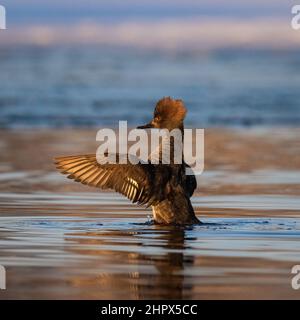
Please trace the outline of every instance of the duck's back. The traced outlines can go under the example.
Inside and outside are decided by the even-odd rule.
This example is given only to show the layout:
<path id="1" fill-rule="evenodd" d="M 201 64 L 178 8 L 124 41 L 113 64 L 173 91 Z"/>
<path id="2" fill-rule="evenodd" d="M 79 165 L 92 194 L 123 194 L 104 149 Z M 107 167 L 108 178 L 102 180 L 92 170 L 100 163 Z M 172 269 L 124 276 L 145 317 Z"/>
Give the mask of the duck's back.
<path id="1" fill-rule="evenodd" d="M 167 199 L 164 200 L 152 207 L 154 219 L 157 223 L 168 224 L 176 224 L 180 225 L 185 224 L 195 224 L 200 222 L 195 215 L 192 205 L 189 198 L 186 193 L 182 186 L 178 185 L 178 186 L 171 189 Z"/>
<path id="2" fill-rule="evenodd" d="M 192 224 L 199 223 L 199 221 L 195 215 L 190 199 L 197 185 L 196 179 L 194 175 L 185 175 L 185 169 L 186 165 L 182 166 L 178 172 L 172 172 L 172 177 L 167 183 L 165 187 L 165 199 L 159 203 L 152 206 L 154 220 L 159 223 L 166 224 Z"/>

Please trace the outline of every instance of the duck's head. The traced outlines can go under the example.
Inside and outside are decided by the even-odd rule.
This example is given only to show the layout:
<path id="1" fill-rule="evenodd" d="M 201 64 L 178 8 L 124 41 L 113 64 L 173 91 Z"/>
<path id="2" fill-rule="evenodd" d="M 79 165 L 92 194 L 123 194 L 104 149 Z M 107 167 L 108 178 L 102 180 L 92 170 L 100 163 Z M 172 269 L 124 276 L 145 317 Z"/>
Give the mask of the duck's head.
<path id="1" fill-rule="evenodd" d="M 176 100 L 169 97 L 166 97 L 160 100 L 159 100 L 155 107 L 153 119 L 147 125 L 137 127 L 138 129 L 155 128 L 172 130 L 178 128 L 183 128 L 183 122 L 187 111 L 182 100 Z"/>

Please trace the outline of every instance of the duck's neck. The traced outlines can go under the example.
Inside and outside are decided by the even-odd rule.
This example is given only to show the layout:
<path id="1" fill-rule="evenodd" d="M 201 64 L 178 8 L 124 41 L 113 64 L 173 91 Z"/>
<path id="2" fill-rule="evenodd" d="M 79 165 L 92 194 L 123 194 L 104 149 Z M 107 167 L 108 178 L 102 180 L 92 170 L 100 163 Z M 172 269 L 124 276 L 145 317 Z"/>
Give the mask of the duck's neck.
<path id="1" fill-rule="evenodd" d="M 149 158 L 152 162 L 156 160 L 156 163 L 169 164 L 179 164 L 183 163 L 183 147 L 184 131 L 184 127 L 182 123 L 181 127 L 176 128 L 180 130 L 173 131 L 169 131 L 170 135 L 163 135 L 160 139 L 159 146 L 150 154 Z"/>

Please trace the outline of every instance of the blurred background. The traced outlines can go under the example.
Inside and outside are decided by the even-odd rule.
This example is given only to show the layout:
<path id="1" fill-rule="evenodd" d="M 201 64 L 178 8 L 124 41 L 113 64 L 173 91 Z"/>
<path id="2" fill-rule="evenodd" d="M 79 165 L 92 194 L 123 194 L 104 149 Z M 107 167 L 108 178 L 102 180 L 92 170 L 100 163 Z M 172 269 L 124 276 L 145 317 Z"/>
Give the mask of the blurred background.
<path id="1" fill-rule="evenodd" d="M 7 11 L 7 30 L 0 32 L 0 128 L 32 128 L 117 126 L 117 120 L 127 120 L 134 126 L 148 120 L 155 102 L 163 96 L 170 96 L 183 99 L 189 110 L 187 120 L 188 126 L 201 127 L 298 126 L 300 122 L 300 31 L 293 30 L 290 25 L 292 17 L 291 10 L 294 1 L 270 0 L 254 0 L 246 2 L 235 0 L 171 0 L 112 0 L 108 1 L 94 0 L 81 1 L 77 0 L 1 0 Z"/>

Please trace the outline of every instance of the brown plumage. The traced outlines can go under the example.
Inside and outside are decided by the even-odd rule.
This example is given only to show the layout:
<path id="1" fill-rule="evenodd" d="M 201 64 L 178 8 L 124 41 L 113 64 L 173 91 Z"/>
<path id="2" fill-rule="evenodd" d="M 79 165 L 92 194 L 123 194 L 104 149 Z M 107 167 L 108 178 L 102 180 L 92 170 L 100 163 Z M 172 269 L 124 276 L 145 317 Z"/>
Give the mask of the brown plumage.
<path id="1" fill-rule="evenodd" d="M 139 205 L 152 206 L 154 218 L 155 222 L 162 224 L 179 224 L 179 225 L 200 223 L 195 215 L 191 204 L 190 199 L 197 185 L 195 176 L 189 176 L 184 173 L 187 166 L 184 162 L 181 165 L 175 164 L 166 165 L 161 163 L 157 164 L 145 163 L 131 164 L 128 160 L 127 164 L 118 164 L 119 155 L 116 155 L 117 159 L 117 164 L 98 164 L 95 153 L 84 155 L 60 157 L 55 158 L 55 163 L 58 170 L 63 174 L 67 174 L 69 178 L 87 185 L 103 189 L 112 189 L 120 193 L 125 196 L 134 203 Z M 164 98 L 158 102 L 154 111 L 154 116 L 152 121 L 148 124 L 137 128 L 165 128 L 169 130 L 176 128 L 183 130 L 183 123 L 186 113 L 186 108 L 181 100 L 174 100 L 170 98 Z M 175 147 L 171 145 L 171 149 Z"/>
<path id="2" fill-rule="evenodd" d="M 95 154 L 88 154 L 86 155 L 59 157 L 55 158 L 55 164 L 62 174 L 68 174 L 68 178 L 89 186 L 97 187 L 103 189 L 113 189 L 125 196 L 134 203 L 150 206 L 156 204 L 163 198 L 161 196 L 153 191 L 155 185 L 153 171 L 154 170 L 153 165 L 140 163 L 133 166 L 128 160 L 128 164 L 98 164 Z M 118 154 L 117 156 L 117 163 L 118 161 Z"/>

